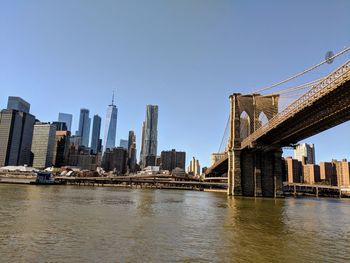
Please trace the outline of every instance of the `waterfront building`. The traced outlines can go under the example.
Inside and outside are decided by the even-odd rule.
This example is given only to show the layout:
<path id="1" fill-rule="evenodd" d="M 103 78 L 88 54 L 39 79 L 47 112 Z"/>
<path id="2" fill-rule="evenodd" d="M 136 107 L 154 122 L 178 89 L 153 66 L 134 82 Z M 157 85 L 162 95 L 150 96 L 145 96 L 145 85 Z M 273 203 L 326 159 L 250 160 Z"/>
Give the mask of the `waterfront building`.
<path id="1" fill-rule="evenodd" d="M 128 140 L 122 139 L 120 139 L 120 142 L 119 147 L 120 147 L 124 148 L 128 150 Z"/>
<path id="2" fill-rule="evenodd" d="M 181 152 L 177 151 L 174 149 L 170 150 L 172 151 L 163 151 L 161 152 L 160 161 L 160 166 L 162 170 L 166 170 L 170 171 L 170 172 L 176 168 L 180 168 L 184 170 L 185 170 L 186 154 L 185 152 Z"/>
<path id="3" fill-rule="evenodd" d="M 112 171 L 118 175 L 122 175 L 126 173 L 127 169 L 127 151 L 126 149 L 121 147 L 116 147 L 118 148 L 113 148 L 112 150 L 108 148 L 104 153 L 102 161 L 102 166 L 104 170 L 108 171 Z"/>
<path id="4" fill-rule="evenodd" d="M 301 183 L 302 181 L 303 172 L 302 163 L 299 161 L 291 157 L 287 157 L 286 159 L 285 157 L 286 176 L 286 181 L 290 183 Z"/>
<path id="5" fill-rule="evenodd" d="M 297 146 L 294 151 L 294 159 L 296 159 L 302 162 L 303 161 L 303 157 L 305 157 L 305 163 L 308 164 L 315 164 L 315 151 L 314 144 L 308 144 L 304 143 L 297 145 Z"/>
<path id="6" fill-rule="evenodd" d="M 28 113 L 30 112 L 30 104 L 26 101 L 19 97 L 13 96 L 9 96 L 8 99 L 7 109 L 10 110 L 16 110 L 21 112 Z"/>
<path id="7" fill-rule="evenodd" d="M 285 166 L 286 180 L 290 183 L 298 183 L 313 184 L 322 182 L 334 186 L 350 186 L 350 165 L 345 158 L 342 161 L 332 160 L 332 162 L 322 162 L 318 165 L 310 164 L 305 164 L 305 157 L 303 157 L 303 163 L 288 156 L 285 160 Z"/>
<path id="8" fill-rule="evenodd" d="M 48 123 L 37 122 L 34 126 L 32 145 L 31 150 L 33 157 L 33 167 L 40 169 L 43 169 L 47 167 L 52 166 L 53 162 L 53 154 L 55 142 L 56 126 L 52 124 Z"/>
<path id="9" fill-rule="evenodd" d="M 303 183 L 308 184 L 315 184 L 315 182 L 320 182 L 320 169 L 319 165 L 311 164 L 304 164 L 303 167 Z"/>
<path id="10" fill-rule="evenodd" d="M 68 159 L 70 140 L 70 131 L 64 130 L 57 130 L 57 126 L 56 125 L 55 145 L 54 144 L 53 157 L 53 163 L 55 167 L 59 167 L 66 166 L 68 163 Z"/>
<path id="11" fill-rule="evenodd" d="M 330 162 L 320 162 L 320 180 L 323 181 L 327 182 L 330 184 L 332 184 L 332 178 L 335 178 L 335 171 L 332 163 Z"/>
<path id="12" fill-rule="evenodd" d="M 196 160 L 195 157 L 193 157 L 188 168 L 188 173 L 194 175 L 192 176 L 200 175 L 201 172 L 200 167 L 199 160 Z"/>
<path id="13" fill-rule="evenodd" d="M 35 121 L 35 117 L 29 113 L 12 109 L 5 109 L 0 112 L 0 167 L 5 166 L 30 165 L 31 149 L 34 125 Z M 27 110 L 29 107 L 27 104 Z"/>
<path id="14" fill-rule="evenodd" d="M 332 163 L 335 171 L 336 176 L 333 178 L 332 179 L 332 185 L 340 186 L 344 186 L 346 187 L 350 186 L 350 168 L 349 163 L 346 158 L 341 161 L 333 160 L 332 159 Z"/>
<path id="15" fill-rule="evenodd" d="M 73 116 L 72 114 L 64 113 L 59 113 L 58 118 L 58 122 L 64 122 L 66 124 L 68 132 L 69 131 L 71 131 L 72 122 Z"/>
<path id="16" fill-rule="evenodd" d="M 77 165 L 81 170 L 85 170 L 96 171 L 97 168 L 100 164 L 101 155 L 99 154 L 92 154 L 94 155 L 81 153 L 77 155 Z"/>
<path id="17" fill-rule="evenodd" d="M 88 147 L 89 145 L 90 128 L 91 124 L 91 119 L 89 116 L 89 110 L 84 108 L 83 107 L 80 111 L 79 126 L 79 128 L 76 134 L 77 135 L 81 137 L 81 145 Z"/>
<path id="18" fill-rule="evenodd" d="M 101 152 L 100 134 L 101 126 L 101 117 L 97 115 L 94 115 L 93 120 L 93 125 L 91 143 L 91 149 L 93 154 L 98 154 L 96 153 Z"/>
<path id="19" fill-rule="evenodd" d="M 156 105 L 147 105 L 146 110 L 146 115 L 142 130 L 142 140 L 141 145 L 142 145 L 140 157 L 141 167 L 144 168 L 144 167 L 149 166 L 150 162 L 149 162 L 145 162 L 148 156 L 152 156 L 154 157 L 154 161 L 151 166 L 155 166 L 155 159 L 157 155 L 157 138 L 158 130 L 157 132 L 158 118 L 158 106 Z M 153 158 L 148 158 L 149 161 Z"/>
<path id="20" fill-rule="evenodd" d="M 135 173 L 137 169 L 136 164 L 137 166 L 137 161 L 136 154 L 137 156 L 136 141 L 136 136 L 133 130 L 131 130 L 129 131 L 128 144 L 128 164 L 129 172 L 134 173 Z"/>
<path id="21" fill-rule="evenodd" d="M 111 149 L 113 149 L 116 145 L 116 137 L 117 121 L 118 109 L 114 103 L 114 94 L 113 92 L 112 103 L 108 106 L 107 110 L 106 119 L 105 133 L 104 136 L 104 150 Z"/>

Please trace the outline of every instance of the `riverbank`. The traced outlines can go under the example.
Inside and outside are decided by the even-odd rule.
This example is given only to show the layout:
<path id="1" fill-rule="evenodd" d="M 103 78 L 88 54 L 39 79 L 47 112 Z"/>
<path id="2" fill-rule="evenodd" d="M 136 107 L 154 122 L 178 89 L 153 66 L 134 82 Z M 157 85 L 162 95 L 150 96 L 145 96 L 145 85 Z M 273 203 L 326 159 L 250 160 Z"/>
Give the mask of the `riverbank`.
<path id="1" fill-rule="evenodd" d="M 150 177 L 132 177 L 127 177 L 55 177 L 56 181 L 63 185 L 93 186 L 102 187 L 113 187 L 136 188 L 162 189 L 177 190 L 209 191 L 214 192 L 226 192 L 227 185 L 224 183 L 217 183 L 194 181 L 186 181 L 182 180 L 178 181 L 173 179 L 166 178 Z M 13 177 L 8 176 L 4 177 L 0 177 L 0 183 L 5 184 L 30 184 L 35 182 L 36 177 L 23 176 L 17 177 Z"/>
<path id="2" fill-rule="evenodd" d="M 178 190 L 200 191 L 225 193 L 227 192 L 227 183 L 219 183 L 196 181 L 175 180 L 174 178 L 168 177 L 164 178 L 151 176 L 143 177 L 121 176 L 119 177 L 55 177 L 56 181 L 63 185 L 93 186 L 96 187 L 117 187 L 128 188 Z M 285 183 L 283 187 L 284 192 L 284 196 L 295 197 L 299 196 L 312 197 L 350 198 L 350 187 L 341 187 L 320 185 L 298 184 L 287 184 Z M 22 176 L 0 176 L 0 184 L 30 184 L 35 182 L 36 177 L 31 175 Z"/>

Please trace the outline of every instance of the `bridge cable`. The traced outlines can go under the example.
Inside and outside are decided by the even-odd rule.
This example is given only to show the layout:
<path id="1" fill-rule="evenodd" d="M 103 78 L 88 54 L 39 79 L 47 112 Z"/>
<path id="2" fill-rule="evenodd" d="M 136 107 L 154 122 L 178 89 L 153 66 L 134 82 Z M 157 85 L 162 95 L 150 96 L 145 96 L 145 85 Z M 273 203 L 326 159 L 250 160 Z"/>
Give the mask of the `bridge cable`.
<path id="1" fill-rule="evenodd" d="M 230 117 L 229 115 L 228 118 L 224 132 L 220 145 L 218 152 L 219 153 L 221 152 L 224 142 L 225 144 L 225 139 L 227 136 L 228 131 L 229 127 Z"/>
<path id="2" fill-rule="evenodd" d="M 330 60 L 332 60 L 337 57 L 349 51 L 350 49 L 350 47 L 349 47 L 347 48 L 346 48 L 329 58 L 328 58 L 321 62 L 307 69 L 284 80 L 269 86 L 263 88 L 258 90 L 254 91 L 254 93 L 258 93 L 275 87 L 285 83 L 296 78 L 300 76 L 317 68 L 326 63 Z"/>
<path id="3" fill-rule="evenodd" d="M 284 89 L 281 90 L 267 95 L 266 96 L 278 94 L 283 94 L 296 91 L 299 90 L 307 88 L 314 85 L 315 84 L 323 80 L 325 78 L 321 78 L 316 80 L 315 80 L 296 86 L 294 86 Z"/>

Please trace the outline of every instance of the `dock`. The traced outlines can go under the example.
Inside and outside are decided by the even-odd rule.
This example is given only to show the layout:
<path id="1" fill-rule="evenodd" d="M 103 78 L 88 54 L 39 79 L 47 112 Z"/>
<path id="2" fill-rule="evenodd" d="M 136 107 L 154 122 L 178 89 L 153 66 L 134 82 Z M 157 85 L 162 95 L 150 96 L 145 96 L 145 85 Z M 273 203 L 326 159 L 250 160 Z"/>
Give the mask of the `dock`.
<path id="1" fill-rule="evenodd" d="M 62 183 L 70 185 L 100 186 L 107 186 L 112 185 L 119 186 L 123 186 L 135 188 L 146 188 L 169 189 L 197 190 L 212 189 L 227 189 L 227 183 L 204 182 L 197 180 L 192 180 L 187 178 L 167 176 L 127 176 L 105 177 L 63 177 L 59 176 L 54 179 Z"/>
<path id="2" fill-rule="evenodd" d="M 350 197 L 350 187 L 339 186 L 321 185 L 313 184 L 291 183 L 284 183 L 283 188 L 284 194 L 286 195 L 290 195 L 295 196 L 302 195 L 319 197 L 323 196 L 324 197 Z"/>

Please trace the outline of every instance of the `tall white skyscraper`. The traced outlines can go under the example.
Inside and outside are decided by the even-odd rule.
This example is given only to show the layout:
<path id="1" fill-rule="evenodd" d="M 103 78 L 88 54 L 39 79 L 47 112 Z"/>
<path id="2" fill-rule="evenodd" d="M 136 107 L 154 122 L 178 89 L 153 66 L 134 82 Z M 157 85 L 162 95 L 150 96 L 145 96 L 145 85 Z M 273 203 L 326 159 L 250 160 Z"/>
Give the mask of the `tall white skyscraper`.
<path id="1" fill-rule="evenodd" d="M 310 144 L 302 143 L 304 144 L 299 144 L 294 151 L 294 158 L 302 162 L 303 161 L 303 157 L 305 157 L 305 163 L 308 164 L 315 164 L 315 151 L 314 144 Z"/>
<path id="2" fill-rule="evenodd" d="M 113 103 L 109 105 L 107 109 L 106 122 L 104 140 L 104 150 L 108 148 L 111 149 L 115 147 L 116 145 L 116 138 L 117 120 L 118 110 L 116 106 L 115 104 L 114 106 L 114 94 L 113 92 L 112 102 Z"/>
<path id="3" fill-rule="evenodd" d="M 199 160 L 196 160 L 195 157 L 193 157 L 188 168 L 188 172 L 193 174 L 194 175 L 199 175 L 201 174 Z"/>

